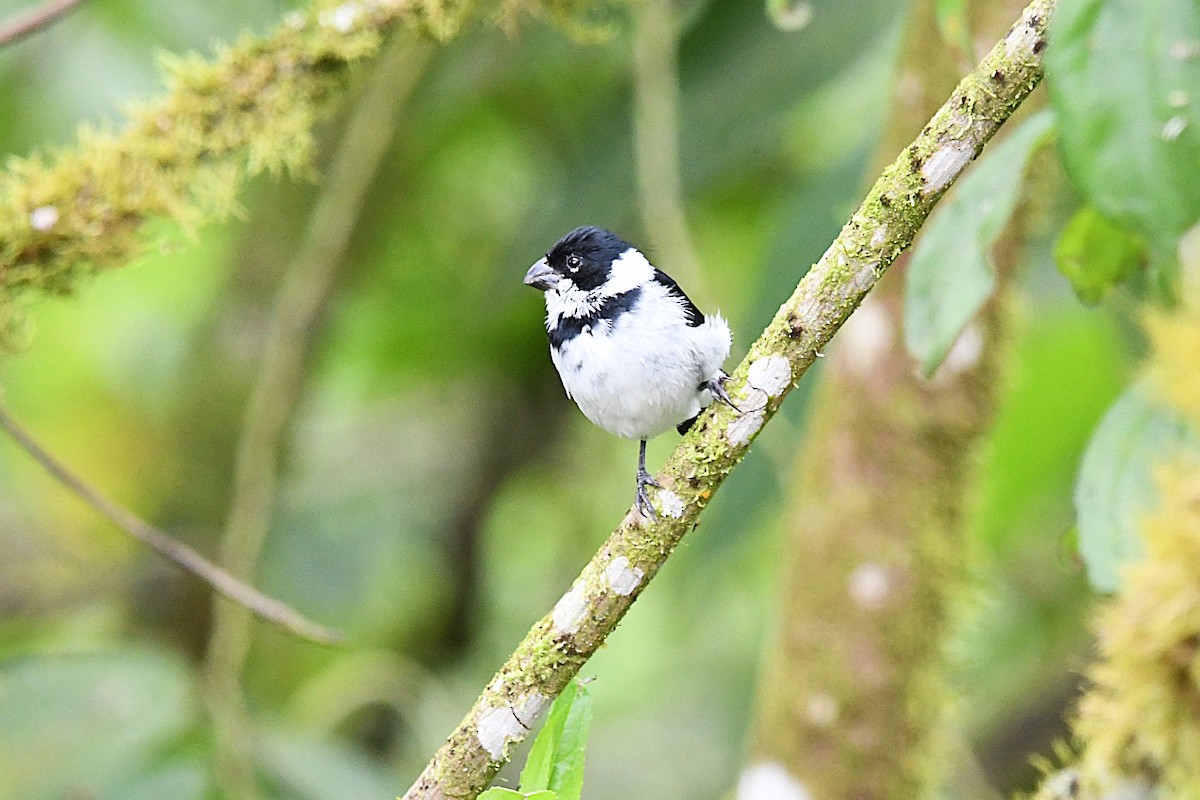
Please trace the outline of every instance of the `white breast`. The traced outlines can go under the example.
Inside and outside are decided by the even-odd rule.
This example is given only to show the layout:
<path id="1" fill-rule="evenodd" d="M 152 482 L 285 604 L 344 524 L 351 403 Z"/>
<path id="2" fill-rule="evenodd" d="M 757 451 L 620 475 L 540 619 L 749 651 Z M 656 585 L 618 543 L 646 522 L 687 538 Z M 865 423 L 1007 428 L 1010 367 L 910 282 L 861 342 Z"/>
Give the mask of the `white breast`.
<path id="1" fill-rule="evenodd" d="M 694 416 L 711 401 L 709 392 L 698 387 L 718 375 L 730 348 L 731 336 L 727 323 L 718 315 L 709 315 L 701 326 L 688 327 L 682 310 L 661 285 L 651 282 L 642 286 L 642 295 L 634 310 L 616 317 L 615 325 L 603 320 L 564 343 L 559 350 L 551 349 L 551 355 L 568 395 L 573 398 L 590 421 L 613 434 L 635 439 L 652 437 Z"/>

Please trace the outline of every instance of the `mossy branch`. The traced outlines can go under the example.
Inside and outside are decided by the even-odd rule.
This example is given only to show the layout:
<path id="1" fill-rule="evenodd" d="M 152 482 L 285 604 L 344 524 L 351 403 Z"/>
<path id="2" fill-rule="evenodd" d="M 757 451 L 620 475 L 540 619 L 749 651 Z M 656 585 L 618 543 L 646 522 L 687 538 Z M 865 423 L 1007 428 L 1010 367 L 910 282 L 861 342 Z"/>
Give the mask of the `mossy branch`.
<path id="1" fill-rule="evenodd" d="M 549 614 L 532 628 L 413 786 L 403 800 L 462 800 L 476 797 L 507 760 L 514 744 L 523 739 L 539 714 L 594 653 L 687 532 L 754 439 L 831 338 L 900 253 L 909 246 L 938 199 L 1041 80 L 1046 28 L 1056 0 L 1033 0 L 1010 31 L 962 82 L 913 143 L 886 169 L 834 243 L 804 277 L 734 373 L 730 386 L 741 412 L 717 404 L 703 414 L 656 477 L 663 488 L 656 494 L 660 518 L 652 523 L 631 511 Z"/>
<path id="2" fill-rule="evenodd" d="M 166 92 L 157 100 L 127 108 L 128 123 L 119 132 L 83 127 L 73 148 L 25 159 L 11 158 L 0 176 L 0 353 L 14 347 L 18 326 L 11 322 L 13 297 L 29 289 L 64 294 L 73 289 L 80 274 L 120 266 L 141 255 L 152 242 L 146 223 L 164 217 L 188 230 L 236 211 L 236 196 L 246 178 L 262 172 L 306 172 L 313 152 L 313 130 L 328 97 L 342 90 L 350 67 L 375 56 L 383 37 L 398 28 L 415 29 L 442 41 L 452 38 L 485 4 L 468 0 L 318 0 L 308 10 L 290 12 L 275 32 L 260 38 L 247 36 L 217 50 L 210 61 L 197 56 L 163 58 Z M 597 0 L 498 0 L 492 12 L 499 22 L 510 27 L 520 12 L 542 13 L 564 22 L 585 13 Z"/>

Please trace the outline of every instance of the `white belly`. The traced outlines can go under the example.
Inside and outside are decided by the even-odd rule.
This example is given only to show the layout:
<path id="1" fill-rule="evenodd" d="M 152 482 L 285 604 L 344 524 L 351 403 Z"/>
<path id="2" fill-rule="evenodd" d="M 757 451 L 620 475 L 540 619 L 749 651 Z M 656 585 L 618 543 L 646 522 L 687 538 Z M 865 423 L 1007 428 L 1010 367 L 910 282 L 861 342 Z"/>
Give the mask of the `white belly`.
<path id="1" fill-rule="evenodd" d="M 708 391 L 698 388 L 706 381 L 717 376 L 730 344 L 728 325 L 718 316 L 710 316 L 703 325 L 693 328 L 677 324 L 653 330 L 639 328 L 635 315 L 622 315 L 615 327 L 602 323 L 594 330 L 586 330 L 563 344 L 560 351 L 550 351 L 567 393 L 591 422 L 615 435 L 635 439 L 653 437 L 692 417 L 712 400 Z"/>

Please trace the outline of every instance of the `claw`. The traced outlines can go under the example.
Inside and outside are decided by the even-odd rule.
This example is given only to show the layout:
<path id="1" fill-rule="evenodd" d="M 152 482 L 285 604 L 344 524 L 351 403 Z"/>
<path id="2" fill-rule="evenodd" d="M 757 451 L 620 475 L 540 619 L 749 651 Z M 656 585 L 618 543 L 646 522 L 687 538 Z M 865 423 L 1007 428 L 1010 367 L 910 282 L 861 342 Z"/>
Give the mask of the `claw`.
<path id="1" fill-rule="evenodd" d="M 643 473 L 638 475 L 635 504 L 639 512 L 644 516 L 652 520 L 656 520 L 658 515 L 651 501 L 646 486 L 652 486 L 656 488 L 661 488 L 659 484 L 652 479 L 648 474 Z"/>
<path id="2" fill-rule="evenodd" d="M 636 476 L 636 482 L 637 486 L 635 500 L 635 506 L 642 515 L 652 520 L 657 520 L 657 513 L 652 504 L 646 487 L 651 486 L 657 488 L 662 488 L 646 470 L 645 465 L 646 439 L 642 439 L 640 443 L 639 460 Z"/>
<path id="3" fill-rule="evenodd" d="M 735 405 L 730 396 L 724 387 L 730 376 L 722 370 L 718 376 L 707 381 L 703 385 L 712 395 L 718 401 L 741 413 L 740 409 Z"/>

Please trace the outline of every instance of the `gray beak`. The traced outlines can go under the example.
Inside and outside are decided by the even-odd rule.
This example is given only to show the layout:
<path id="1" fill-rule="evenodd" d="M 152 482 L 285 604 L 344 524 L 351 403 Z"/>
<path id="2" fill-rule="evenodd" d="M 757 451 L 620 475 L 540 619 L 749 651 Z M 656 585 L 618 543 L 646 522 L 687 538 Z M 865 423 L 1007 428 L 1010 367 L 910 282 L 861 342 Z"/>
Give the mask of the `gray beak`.
<path id="1" fill-rule="evenodd" d="M 540 290 L 545 291 L 553 287 L 557 282 L 559 277 L 555 271 L 549 267 L 545 258 L 543 258 L 538 261 L 529 269 L 524 278 L 524 284 Z"/>

